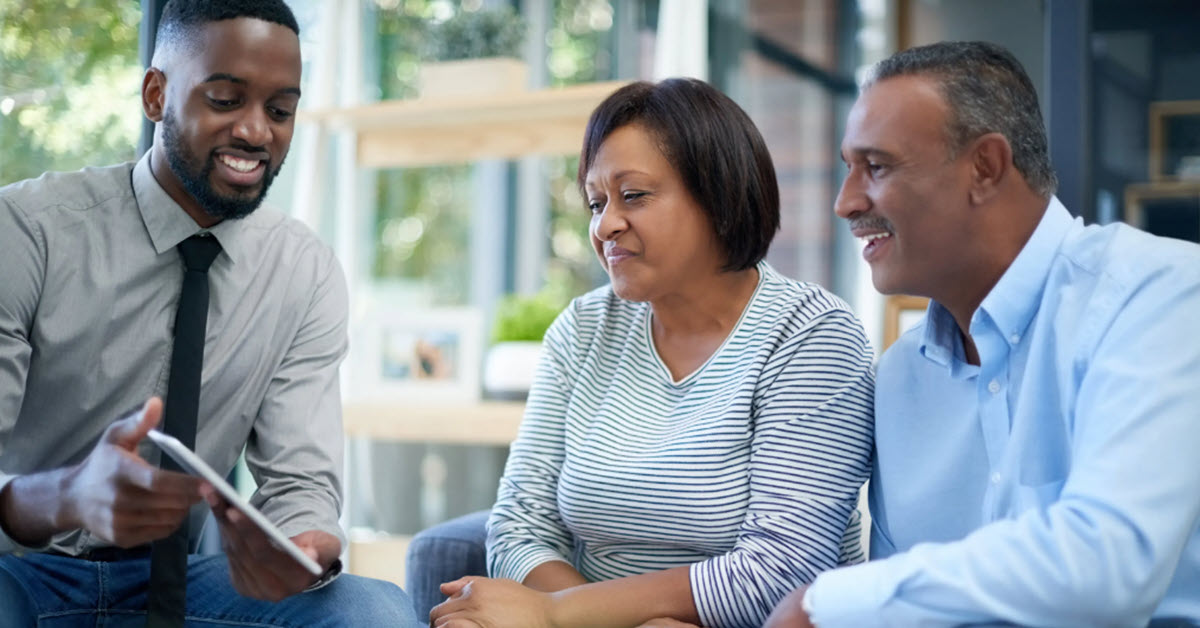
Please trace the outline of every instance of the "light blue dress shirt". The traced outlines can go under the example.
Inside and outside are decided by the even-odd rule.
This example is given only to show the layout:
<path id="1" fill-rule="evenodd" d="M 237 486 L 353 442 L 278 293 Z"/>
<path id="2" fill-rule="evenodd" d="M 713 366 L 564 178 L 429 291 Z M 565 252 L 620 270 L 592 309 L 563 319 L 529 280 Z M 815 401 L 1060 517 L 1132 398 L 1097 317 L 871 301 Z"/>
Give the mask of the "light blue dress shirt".
<path id="1" fill-rule="evenodd" d="M 967 365 L 955 321 L 943 307 L 932 303 L 924 320 L 889 349 L 878 366 L 876 394 L 876 460 L 870 484 L 872 563 L 826 572 L 811 587 L 809 601 L 819 628 L 878 626 L 940 626 L 1000 620 L 1025 625 L 1142 626 L 1153 616 L 1200 617 L 1200 246 L 1152 236 L 1124 225 L 1085 226 L 1053 198 L 1035 233 L 975 313 L 969 330 L 980 355 L 980 366 Z"/>

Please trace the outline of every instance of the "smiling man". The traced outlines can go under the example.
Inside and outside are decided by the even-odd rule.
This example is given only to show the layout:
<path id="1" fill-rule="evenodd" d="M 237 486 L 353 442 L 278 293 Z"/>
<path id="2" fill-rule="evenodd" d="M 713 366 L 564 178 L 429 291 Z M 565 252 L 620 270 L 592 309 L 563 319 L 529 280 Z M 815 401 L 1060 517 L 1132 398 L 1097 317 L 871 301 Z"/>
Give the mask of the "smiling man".
<path id="1" fill-rule="evenodd" d="M 300 92 L 301 62 L 297 22 L 281 0 L 176 0 L 166 5 L 142 90 L 144 115 L 157 123 L 153 148 L 135 164 L 47 175 L 0 189 L 0 614 L 7 625 L 32 625 L 51 618 L 76 624 L 179 626 L 185 623 L 274 625 L 415 626 L 410 602 L 395 585 L 339 574 L 342 440 L 337 369 L 346 351 L 347 298 L 343 275 L 331 251 L 301 224 L 260 205 L 289 150 Z M 311 575 L 204 484 L 161 458 L 144 435 L 155 426 L 178 436 L 220 473 L 229 473 L 242 450 L 259 486 L 252 502 L 325 571 Z M 208 508 L 216 514 L 227 556 L 187 556 Z M 116 420 L 137 405 L 144 413 Z"/>
<path id="2" fill-rule="evenodd" d="M 928 296 L 932 302 L 924 320 L 890 347 L 878 365 L 875 405 L 875 461 L 869 489 L 873 523 L 869 563 L 827 572 L 780 604 L 766 626 L 949 626 L 987 623 L 1047 626 L 1193 625 L 1200 620 L 1200 414 L 1200 335 L 1193 330 L 1200 307 L 1200 246 L 1152 236 L 1124 225 L 1085 226 L 1058 201 L 1035 90 L 1020 64 L 998 45 L 958 41 L 906 50 L 876 65 L 849 116 L 841 153 L 849 169 L 835 209 L 862 241 L 875 286 L 883 293 Z"/>

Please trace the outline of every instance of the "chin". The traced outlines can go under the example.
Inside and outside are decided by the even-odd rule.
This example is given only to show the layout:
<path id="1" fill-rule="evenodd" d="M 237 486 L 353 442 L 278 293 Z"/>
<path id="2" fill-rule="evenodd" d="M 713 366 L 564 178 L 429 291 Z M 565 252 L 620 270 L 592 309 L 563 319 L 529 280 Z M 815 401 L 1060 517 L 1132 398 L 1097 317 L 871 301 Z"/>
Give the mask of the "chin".
<path id="1" fill-rule="evenodd" d="M 634 284 L 619 277 L 615 277 L 610 274 L 610 281 L 614 294 L 625 300 L 635 302 L 648 301 L 645 290 Z"/>

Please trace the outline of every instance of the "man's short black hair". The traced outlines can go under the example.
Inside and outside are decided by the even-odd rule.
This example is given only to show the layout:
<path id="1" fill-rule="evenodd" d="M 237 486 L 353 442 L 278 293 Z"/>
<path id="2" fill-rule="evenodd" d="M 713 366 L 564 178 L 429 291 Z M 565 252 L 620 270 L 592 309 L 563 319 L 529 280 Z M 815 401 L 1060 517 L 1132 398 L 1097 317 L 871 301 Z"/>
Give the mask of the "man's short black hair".
<path id="1" fill-rule="evenodd" d="M 630 124 L 640 124 L 655 136 L 665 157 L 679 173 L 687 189 L 710 219 L 727 256 L 724 271 L 748 270 L 764 258 L 780 223 L 779 192 L 773 163 L 762 136 L 745 111 L 727 96 L 707 83 L 696 79 L 674 78 L 655 83 L 637 82 L 624 86 L 605 99 L 593 112 L 587 125 L 577 178 L 581 190 L 601 144 L 613 131 Z"/>
<path id="2" fill-rule="evenodd" d="M 299 36 L 299 26 L 291 9 L 283 0 L 170 0 L 165 6 L 159 23 L 155 44 L 156 58 L 159 50 L 166 51 L 183 43 L 200 27 L 212 22 L 240 18 L 253 18 L 285 26 Z"/>

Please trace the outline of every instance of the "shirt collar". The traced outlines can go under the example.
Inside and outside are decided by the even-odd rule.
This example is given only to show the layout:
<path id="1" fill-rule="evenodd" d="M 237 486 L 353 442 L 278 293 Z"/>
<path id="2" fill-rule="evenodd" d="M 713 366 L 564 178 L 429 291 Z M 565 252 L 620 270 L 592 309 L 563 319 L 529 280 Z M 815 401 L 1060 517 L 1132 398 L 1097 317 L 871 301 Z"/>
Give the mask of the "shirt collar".
<path id="1" fill-rule="evenodd" d="M 979 310 L 986 312 L 1009 343 L 1014 344 L 1020 340 L 1039 306 L 1052 262 L 1074 220 L 1058 199 L 1052 196 L 1039 224 L 1029 239 L 997 283 L 983 300 Z M 957 323 L 941 304 L 931 301 L 925 320 L 925 328 L 919 349 L 923 356 L 941 365 L 950 365 L 952 356 L 963 359 Z"/>
<path id="2" fill-rule="evenodd" d="M 1052 197 L 1037 227 L 1023 248 L 980 305 L 980 309 L 988 315 L 1009 344 L 1016 344 L 1024 334 L 1039 306 L 1053 261 L 1074 220 L 1070 214 L 1056 197 Z"/>
<path id="3" fill-rule="evenodd" d="M 150 168 L 150 150 L 133 167 L 132 182 L 137 205 L 156 252 L 162 254 L 174 248 L 182 241 L 196 234 L 207 231 L 217 238 L 224 252 L 234 264 L 246 258 L 248 246 L 245 221 L 254 217 L 254 213 L 242 220 L 225 220 L 206 230 L 200 227 L 183 208 L 170 197 L 155 178 Z"/>

